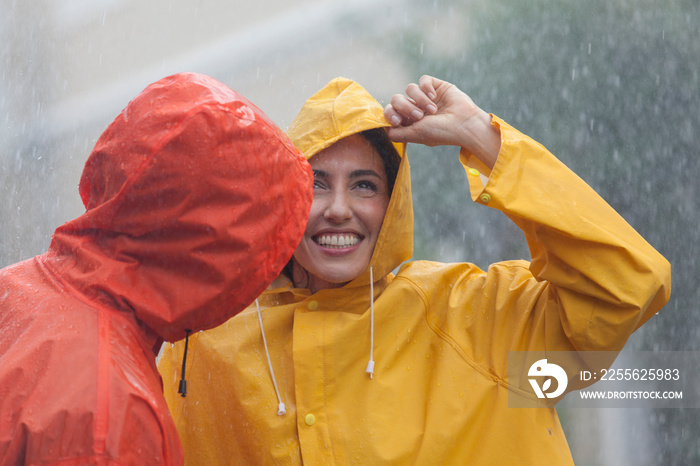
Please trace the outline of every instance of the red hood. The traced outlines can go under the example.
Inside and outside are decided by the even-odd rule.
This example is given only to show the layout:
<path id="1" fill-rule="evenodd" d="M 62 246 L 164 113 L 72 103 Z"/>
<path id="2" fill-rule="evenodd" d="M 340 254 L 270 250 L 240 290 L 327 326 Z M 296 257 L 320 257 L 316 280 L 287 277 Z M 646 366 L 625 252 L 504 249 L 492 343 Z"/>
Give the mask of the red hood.
<path id="1" fill-rule="evenodd" d="M 57 229 L 44 262 L 57 278 L 87 299 L 121 311 L 133 312 L 144 324 L 168 342 L 184 338 L 186 330 L 198 331 L 219 325 L 250 304 L 278 274 L 295 249 L 304 231 L 312 199 L 313 174 L 306 160 L 271 120 L 239 94 L 208 76 L 186 73 L 165 78 L 147 87 L 122 112 L 100 137 L 84 168 L 79 189 L 87 212 Z"/>

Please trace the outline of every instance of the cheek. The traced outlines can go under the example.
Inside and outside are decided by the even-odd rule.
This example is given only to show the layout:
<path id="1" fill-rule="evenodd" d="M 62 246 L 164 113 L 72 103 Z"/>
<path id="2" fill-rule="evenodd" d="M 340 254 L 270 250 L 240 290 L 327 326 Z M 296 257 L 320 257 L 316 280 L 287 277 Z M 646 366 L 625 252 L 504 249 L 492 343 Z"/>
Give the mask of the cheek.
<path id="1" fill-rule="evenodd" d="M 315 222 L 321 217 L 323 217 L 323 209 L 320 202 L 314 200 L 311 207 L 305 232 L 308 234 L 312 229 Z"/>
<path id="2" fill-rule="evenodd" d="M 388 204 L 388 201 L 384 201 L 376 200 L 378 201 L 365 204 L 362 215 L 364 217 L 367 227 L 377 233 L 381 227 L 385 216 Z"/>

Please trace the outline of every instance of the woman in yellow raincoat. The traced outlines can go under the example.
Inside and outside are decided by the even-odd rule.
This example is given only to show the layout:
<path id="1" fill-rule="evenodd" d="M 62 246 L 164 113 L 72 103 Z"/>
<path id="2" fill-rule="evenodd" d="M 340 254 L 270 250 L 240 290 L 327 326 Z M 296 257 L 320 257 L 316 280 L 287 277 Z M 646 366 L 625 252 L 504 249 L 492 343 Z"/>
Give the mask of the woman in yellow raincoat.
<path id="1" fill-rule="evenodd" d="M 187 464 L 539 464 L 573 464 L 555 409 L 549 406 L 531 409 L 509 407 L 509 396 L 523 396 L 529 387 L 525 377 L 508 377 L 508 356 L 510 351 L 619 351 L 633 332 L 667 303 L 670 291 L 670 265 L 614 211 L 594 191 L 539 144 L 478 107 L 454 85 L 426 75 L 383 109 L 361 86 L 344 78 L 335 79 L 307 101 L 287 133 L 309 160 L 315 173 L 314 200 L 306 232 L 288 268 L 249 309 L 217 328 L 192 336 L 186 361 L 188 393 L 183 399 L 177 393 L 184 344 L 167 347 L 160 364 L 167 398 L 185 450 Z M 524 231 L 533 260 L 496 263 L 484 271 L 469 263 L 411 262 L 413 221 L 408 160 L 400 143 L 392 161 L 393 145 L 380 141 L 386 132 L 394 141 L 458 146 L 474 202 L 503 211 Z"/>

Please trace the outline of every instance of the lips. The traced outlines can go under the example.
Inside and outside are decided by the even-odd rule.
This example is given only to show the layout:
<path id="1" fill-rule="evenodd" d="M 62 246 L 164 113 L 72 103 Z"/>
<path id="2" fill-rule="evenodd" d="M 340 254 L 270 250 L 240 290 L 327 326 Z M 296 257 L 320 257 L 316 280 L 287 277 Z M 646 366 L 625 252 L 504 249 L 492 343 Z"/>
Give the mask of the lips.
<path id="1" fill-rule="evenodd" d="M 326 233 L 315 236 L 313 239 L 316 243 L 323 247 L 330 248 L 335 248 L 339 249 L 344 248 L 348 248 L 354 246 L 362 240 L 360 236 L 356 234 L 345 233 L 339 234 L 332 234 Z"/>

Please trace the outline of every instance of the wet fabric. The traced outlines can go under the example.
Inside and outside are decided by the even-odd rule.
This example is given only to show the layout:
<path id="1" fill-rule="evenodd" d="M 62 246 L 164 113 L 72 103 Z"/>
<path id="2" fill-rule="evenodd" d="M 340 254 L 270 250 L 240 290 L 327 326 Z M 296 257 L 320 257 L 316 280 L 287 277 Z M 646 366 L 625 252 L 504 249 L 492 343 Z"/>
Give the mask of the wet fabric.
<path id="1" fill-rule="evenodd" d="M 287 415 L 277 416 L 277 401 L 254 306 L 217 328 L 195 335 L 190 342 L 191 397 L 177 397 L 177 372 L 183 345 L 167 348 L 159 366 L 164 378 L 166 396 L 183 442 L 187 464 L 302 464 L 310 465 L 351 464 L 572 464 L 571 454 L 554 408 L 509 409 L 508 394 L 528 388 L 508 379 L 508 351 L 618 351 L 630 335 L 669 300 L 671 266 L 617 214 L 594 191 L 539 144 L 493 116 L 493 123 L 501 132 L 501 149 L 495 167 L 490 171 L 467 153 L 460 154 L 474 202 L 503 211 L 522 229 L 532 252 L 532 261 L 505 261 L 482 270 L 471 263 L 403 262 L 411 256 L 413 226 L 408 158 L 404 155 L 386 217 L 370 264 L 375 281 L 371 295 L 369 270 L 343 287 L 316 292 L 296 288 L 282 275 L 259 298 L 270 357 Z M 287 132 L 308 158 L 344 136 L 372 127 L 388 126 L 379 104 L 356 83 L 338 78 L 311 98 Z M 374 377 L 365 373 L 371 342 L 370 300 L 374 301 Z"/>
<path id="2" fill-rule="evenodd" d="M 155 355 L 164 340 L 176 341 L 193 332 L 220 325 L 252 302 L 279 273 L 292 254 L 303 234 L 311 203 L 313 176 L 307 161 L 270 119 L 238 93 L 208 76 L 184 72 L 155 82 L 133 99 L 101 136 L 85 165 L 79 188 L 86 212 L 56 229 L 47 253 L 0 270 L 0 464 L 182 464 L 182 449 L 162 393 L 162 383 L 155 365 Z"/>

